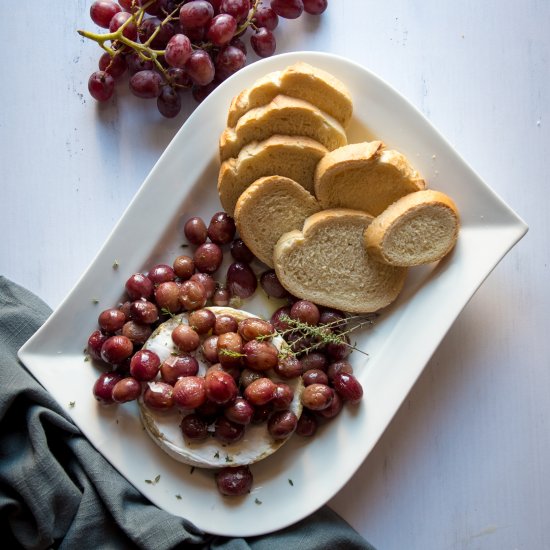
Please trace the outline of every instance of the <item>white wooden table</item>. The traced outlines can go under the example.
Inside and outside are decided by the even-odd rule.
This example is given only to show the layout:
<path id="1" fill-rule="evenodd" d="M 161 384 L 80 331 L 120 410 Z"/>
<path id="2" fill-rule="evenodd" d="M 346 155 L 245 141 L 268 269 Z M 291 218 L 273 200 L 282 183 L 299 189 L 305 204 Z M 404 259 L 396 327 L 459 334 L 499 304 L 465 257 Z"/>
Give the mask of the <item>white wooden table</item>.
<path id="1" fill-rule="evenodd" d="M 530 232 L 494 271 L 457 320 L 373 452 L 347 485 L 329 504 L 379 549 L 511 549 L 542 550 L 550 547 L 548 520 L 550 508 L 550 234 L 548 210 L 548 159 L 550 155 L 550 5 L 547 0 L 498 0 L 410 1 L 330 0 L 329 10 L 319 19 L 309 17 L 283 22 L 276 31 L 279 53 L 309 49 L 341 54 L 371 69 L 396 88 L 426 115 L 474 169 L 530 226 Z M 0 122 L 1 158 L 0 272 L 36 293 L 55 309 L 87 267 L 161 153 L 186 118 L 192 105 L 175 120 L 161 119 L 154 106 L 123 91 L 115 102 L 99 107 L 87 94 L 87 78 L 96 66 L 99 48 L 75 34 L 77 28 L 95 29 L 87 15 L 91 0 L 57 3 L 45 12 L 34 3 L 0 4 L 4 44 L 10 47 L 3 57 Z"/>

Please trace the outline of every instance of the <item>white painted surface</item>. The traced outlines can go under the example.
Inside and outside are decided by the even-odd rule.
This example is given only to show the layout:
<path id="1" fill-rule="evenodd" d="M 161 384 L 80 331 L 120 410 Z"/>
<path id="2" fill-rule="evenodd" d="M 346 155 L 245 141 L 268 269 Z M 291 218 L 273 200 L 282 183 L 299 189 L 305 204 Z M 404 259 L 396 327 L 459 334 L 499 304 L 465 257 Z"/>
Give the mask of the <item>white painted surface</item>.
<path id="1" fill-rule="evenodd" d="M 349 484 L 333 500 L 330 504 L 379 549 L 542 549 L 550 547 L 550 534 L 546 528 L 550 499 L 550 395 L 549 290 L 550 231 L 547 213 L 547 162 L 550 152 L 550 4 L 545 0 L 514 0 L 405 1 L 331 0 L 329 10 L 318 20 L 308 16 L 296 21 L 283 21 L 276 33 L 280 52 L 308 49 L 341 54 L 375 71 L 418 107 L 490 186 L 528 222 L 531 231 L 494 271 L 457 320 L 380 442 Z M 87 96 L 86 81 L 99 56 L 98 47 L 77 37 L 75 28 L 94 28 L 87 15 L 90 1 L 66 2 L 45 14 L 32 3 L 0 8 L 5 21 L 4 39 L 14 53 L 5 56 L 0 110 L 1 161 L 0 272 L 41 296 L 52 308 L 58 305 L 93 258 L 150 169 L 186 117 L 184 112 L 175 122 L 161 119 L 153 105 L 122 92 L 115 103 L 100 107 Z"/>

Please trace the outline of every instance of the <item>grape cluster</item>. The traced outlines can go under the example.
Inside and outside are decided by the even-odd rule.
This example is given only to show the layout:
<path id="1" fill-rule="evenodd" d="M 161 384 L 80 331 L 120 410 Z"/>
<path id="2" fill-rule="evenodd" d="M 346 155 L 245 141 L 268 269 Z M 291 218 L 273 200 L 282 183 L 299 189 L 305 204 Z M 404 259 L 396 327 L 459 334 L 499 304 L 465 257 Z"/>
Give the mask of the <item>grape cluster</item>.
<path id="1" fill-rule="evenodd" d="M 353 329 L 346 314 L 289 295 L 272 269 L 261 272 L 258 284 L 269 297 L 288 300 L 288 304 L 278 308 L 269 321 L 258 318 L 237 319 L 228 313 L 214 314 L 206 305 L 228 306 L 232 300 L 249 298 L 257 291 L 258 280 L 250 264 L 256 258 L 237 235 L 234 221 L 226 212 L 217 212 L 207 225 L 201 217 L 191 217 L 184 223 L 184 234 L 194 249 L 193 254 L 177 256 L 171 264 L 156 264 L 146 273 L 134 273 L 126 280 L 124 300 L 117 306 L 100 311 L 97 327 L 89 337 L 86 351 L 92 359 L 106 366 L 94 384 L 93 394 L 100 403 L 108 405 L 142 399 L 145 405 L 156 410 L 179 408 L 187 412 L 180 425 L 184 439 L 197 442 L 213 436 L 222 444 L 234 443 L 243 438 L 247 424 L 265 422 L 267 431 L 274 440 L 285 439 L 294 433 L 306 437 L 314 435 L 320 422 L 337 417 L 345 402 L 356 404 L 361 400 L 363 391 L 347 359 L 352 350 L 347 335 Z M 178 351 L 162 362 L 156 353 L 143 346 L 156 328 L 167 319 L 183 311 L 188 314 L 188 324 L 180 323 L 171 330 L 171 338 Z M 252 477 L 249 467 L 240 467 L 222 469 L 216 476 L 218 489 L 224 495 L 238 495 L 249 491 Z M 290 407 L 295 395 L 288 380 L 302 378 L 304 389 L 301 395 L 303 411 L 299 419 Z M 226 273 L 224 286 L 214 279 L 222 264 L 224 252 L 230 253 L 233 260 Z M 276 335 L 283 336 L 289 349 L 280 351 L 271 340 Z M 209 365 L 204 376 L 200 376 L 197 354 Z M 280 381 L 273 381 L 268 372 L 274 372 Z"/>
<path id="2" fill-rule="evenodd" d="M 190 90 L 196 101 L 201 101 L 220 83 L 244 66 L 247 60 L 247 49 L 242 37 L 250 30 L 250 46 L 259 57 L 269 57 L 276 51 L 275 31 L 280 18 L 295 19 L 304 12 L 319 16 L 327 7 L 327 0 L 271 0 L 267 6 L 259 0 L 146 0 L 95 0 L 90 8 L 90 18 L 99 26 L 109 30 L 105 34 L 77 31 L 83 36 L 97 42 L 104 51 L 99 60 L 99 69 L 90 76 L 88 86 L 91 96 L 98 101 L 108 101 L 115 91 L 115 81 L 128 71 L 130 75 L 129 88 L 138 97 L 156 99 L 159 112 L 167 118 L 175 117 L 181 110 L 181 91 Z"/>

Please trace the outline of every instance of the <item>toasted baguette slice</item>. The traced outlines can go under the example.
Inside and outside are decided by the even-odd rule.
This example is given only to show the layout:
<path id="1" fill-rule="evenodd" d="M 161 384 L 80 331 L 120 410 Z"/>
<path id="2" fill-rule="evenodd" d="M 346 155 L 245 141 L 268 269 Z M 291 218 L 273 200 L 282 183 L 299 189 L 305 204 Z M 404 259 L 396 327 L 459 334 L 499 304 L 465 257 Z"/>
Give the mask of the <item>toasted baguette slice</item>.
<path id="1" fill-rule="evenodd" d="M 401 197 L 409 193 L 424 189 L 425 182 L 409 163 L 404 155 L 396 151 L 385 149 L 381 141 L 374 141 L 347 145 L 333 151 L 325 156 L 318 164 L 315 176 L 315 194 L 323 208 L 351 208 L 365 211 L 373 216 L 377 216 L 391 204 Z"/>
<path id="2" fill-rule="evenodd" d="M 367 252 L 363 243 L 363 234 L 373 218 L 364 212 L 346 209 L 333 209 L 319 212 L 311 216 L 305 221 L 302 231 L 297 230 L 286 233 L 280 238 L 275 247 L 274 254 L 275 270 L 282 285 L 292 294 L 300 298 L 325 306 L 358 313 L 374 312 L 388 305 L 395 300 L 402 288 L 407 272 L 406 268 L 388 266 L 373 259 Z"/>
<path id="3" fill-rule="evenodd" d="M 279 238 L 284 233 L 302 227 L 305 219 L 312 214 L 319 211 L 320 207 L 314 197 L 301 186 L 289 178 L 278 176 L 268 176 L 258 180 L 246 189 L 237 202 L 235 210 L 235 222 L 241 238 L 259 260 L 273 268 L 273 249 Z"/>
<path id="4" fill-rule="evenodd" d="M 245 90 L 233 99 L 229 110 L 227 123 L 228 127 L 234 127 L 241 116 L 250 110 L 269 103 L 277 95 L 282 94 L 308 101 L 333 117 L 346 127 L 351 117 L 353 108 L 351 96 L 343 83 L 327 72 L 302 62 L 298 62 L 282 71 L 270 73 L 258 80 L 249 88 Z"/>
<path id="5" fill-rule="evenodd" d="M 275 135 L 261 142 L 253 142 L 241 149 L 237 158 L 232 158 L 223 162 L 220 169 L 218 180 L 218 191 L 221 203 L 225 211 L 233 216 L 236 203 L 239 197 L 249 185 L 261 177 L 276 175 L 287 177 L 293 180 L 309 192 L 313 194 L 313 179 L 316 165 L 328 150 L 321 144 L 310 138 Z"/>
<path id="6" fill-rule="evenodd" d="M 220 157 L 222 161 L 232 157 L 236 157 L 241 149 L 252 141 L 262 141 L 273 135 L 278 134 L 293 136 L 303 136 L 311 138 L 319 142 L 330 151 L 346 144 L 347 140 L 345 132 L 340 123 L 310 103 L 306 101 L 278 94 L 269 104 L 250 110 L 240 118 L 235 128 L 227 128 L 220 137 Z"/>
<path id="7" fill-rule="evenodd" d="M 380 261 L 392 266 L 414 266 L 438 261 L 450 252 L 457 240 L 459 229 L 459 215 L 455 204 L 448 196 L 441 192 L 433 190 L 425 190 L 406 195 L 390 206 L 371 223 L 364 233 L 365 245 L 369 253 Z"/>

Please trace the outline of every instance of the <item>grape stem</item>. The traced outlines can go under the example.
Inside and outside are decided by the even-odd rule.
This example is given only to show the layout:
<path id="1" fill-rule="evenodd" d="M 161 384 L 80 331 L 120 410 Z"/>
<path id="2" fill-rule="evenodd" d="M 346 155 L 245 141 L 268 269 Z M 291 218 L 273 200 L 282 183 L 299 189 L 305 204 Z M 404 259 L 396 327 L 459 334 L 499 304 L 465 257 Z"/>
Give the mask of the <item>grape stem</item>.
<path id="1" fill-rule="evenodd" d="M 123 34 L 126 27 L 133 21 L 138 29 L 142 22 L 148 7 L 153 4 L 155 0 L 151 0 L 137 9 L 116 31 L 101 34 L 83 30 L 77 30 L 79 35 L 95 42 L 113 58 L 116 56 L 126 52 L 128 48 L 134 50 L 142 60 L 153 62 L 157 70 L 169 81 L 170 79 L 166 69 L 160 62 L 158 58 L 164 56 L 166 50 L 158 50 L 151 47 L 151 43 L 160 31 L 162 26 L 172 20 L 177 19 L 176 14 L 180 9 L 183 2 L 177 5 L 175 9 L 164 18 L 149 37 L 146 42 L 142 43 L 129 39 Z M 237 29 L 235 33 L 237 36 L 249 27 L 256 28 L 252 21 L 260 4 L 261 0 L 255 0 L 245 20 Z M 200 44 L 192 44 L 193 49 L 200 49 L 209 50 L 214 48 L 213 44 L 209 42 L 205 42 Z M 127 47 L 117 48 L 111 46 L 121 44 Z M 106 44 L 111 41 L 111 45 Z"/>

